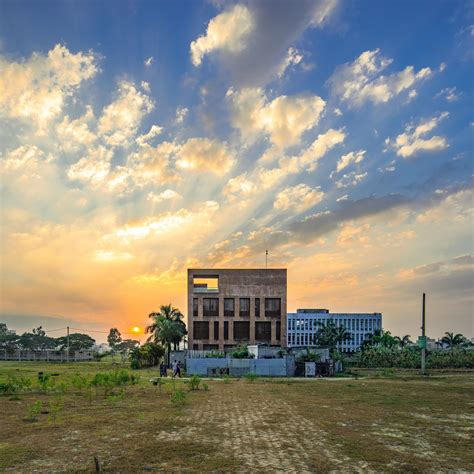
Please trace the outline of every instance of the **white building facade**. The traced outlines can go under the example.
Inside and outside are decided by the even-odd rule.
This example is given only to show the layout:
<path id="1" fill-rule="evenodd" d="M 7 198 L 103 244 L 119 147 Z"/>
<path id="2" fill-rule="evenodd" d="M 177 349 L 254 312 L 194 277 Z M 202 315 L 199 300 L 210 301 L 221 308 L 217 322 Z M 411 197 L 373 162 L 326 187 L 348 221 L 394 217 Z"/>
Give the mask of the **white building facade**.
<path id="1" fill-rule="evenodd" d="M 299 347 L 314 346 L 317 332 L 329 319 L 333 320 L 337 327 L 342 326 L 352 334 L 352 339 L 341 344 L 338 344 L 338 349 L 342 352 L 355 352 L 361 345 L 368 335 L 376 330 L 382 329 L 382 313 L 331 313 L 326 309 L 298 309 L 296 313 L 287 313 L 287 347 Z"/>

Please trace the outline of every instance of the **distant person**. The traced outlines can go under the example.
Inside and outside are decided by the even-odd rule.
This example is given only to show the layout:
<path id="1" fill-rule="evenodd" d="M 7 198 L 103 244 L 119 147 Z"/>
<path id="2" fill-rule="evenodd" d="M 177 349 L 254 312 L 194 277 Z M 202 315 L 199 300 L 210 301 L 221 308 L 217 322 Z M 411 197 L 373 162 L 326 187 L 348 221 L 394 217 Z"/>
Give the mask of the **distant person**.
<path id="1" fill-rule="evenodd" d="M 161 362 L 160 367 L 160 377 L 166 377 L 167 375 L 167 368 L 165 363 L 163 362 Z"/>
<path id="2" fill-rule="evenodd" d="M 179 376 L 181 378 L 180 362 L 178 361 L 174 361 L 172 367 L 173 365 L 173 377 Z"/>
<path id="3" fill-rule="evenodd" d="M 179 360 L 177 363 L 177 374 L 179 377 L 180 379 L 181 377 L 181 363 Z"/>

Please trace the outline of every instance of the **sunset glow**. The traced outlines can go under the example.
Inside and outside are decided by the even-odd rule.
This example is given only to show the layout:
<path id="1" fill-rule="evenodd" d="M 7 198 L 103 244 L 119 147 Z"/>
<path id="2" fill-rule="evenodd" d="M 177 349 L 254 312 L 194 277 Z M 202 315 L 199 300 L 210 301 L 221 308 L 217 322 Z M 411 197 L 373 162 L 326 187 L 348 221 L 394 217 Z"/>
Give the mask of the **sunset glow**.
<path id="1" fill-rule="evenodd" d="M 150 313 L 171 302 L 187 316 L 186 268 L 265 268 L 267 251 L 269 268 L 288 268 L 288 311 L 303 307 L 327 308 L 335 312 L 382 312 L 384 327 L 398 334 L 419 334 L 422 291 L 426 292 L 429 334 L 437 338 L 449 330 L 473 337 L 473 245 L 472 180 L 473 138 L 472 24 L 463 2 L 404 2 L 407 11 L 401 12 L 396 2 L 364 2 L 357 8 L 335 0 L 290 2 L 283 8 L 279 2 L 121 2 L 101 3 L 110 16 L 103 22 L 94 2 L 28 2 L 28 8 L 17 8 L 16 2 L 2 2 L 0 13 L 0 51 L 1 307 L 1 320 L 20 332 L 41 325 L 47 330 L 73 325 L 106 334 L 110 327 L 131 328 L 132 334 L 143 334 Z"/>

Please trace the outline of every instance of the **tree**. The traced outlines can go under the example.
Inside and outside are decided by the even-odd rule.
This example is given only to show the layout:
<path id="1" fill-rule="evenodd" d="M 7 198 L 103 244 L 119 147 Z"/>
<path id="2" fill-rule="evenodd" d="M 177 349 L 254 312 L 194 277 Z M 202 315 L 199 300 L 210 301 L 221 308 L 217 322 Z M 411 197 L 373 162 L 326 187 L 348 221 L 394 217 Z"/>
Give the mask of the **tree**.
<path id="1" fill-rule="evenodd" d="M 108 343 L 112 352 L 112 355 L 116 353 L 118 349 L 118 345 L 122 342 L 122 339 L 120 331 L 116 328 L 111 328 L 109 332 L 109 334 L 107 338 Z"/>
<path id="2" fill-rule="evenodd" d="M 92 348 L 95 344 L 96 341 L 87 334 L 76 333 L 72 333 L 69 337 L 69 348 L 71 353 L 75 353 L 77 351 L 86 350 Z M 67 350 L 67 336 L 63 336 L 56 339 L 56 342 L 59 347 L 59 350 Z"/>
<path id="3" fill-rule="evenodd" d="M 160 312 L 153 312 L 149 314 L 149 317 L 153 322 L 146 328 L 146 332 L 151 334 L 147 341 L 154 341 L 163 344 L 167 349 L 167 357 L 168 365 L 170 365 L 170 358 L 171 346 L 173 345 L 175 350 L 183 339 L 187 333 L 186 327 L 184 322 L 182 313 L 176 308 L 169 304 L 160 307 Z"/>
<path id="4" fill-rule="evenodd" d="M 410 338 L 412 336 L 408 335 L 406 335 L 402 337 L 396 336 L 394 338 L 402 348 L 407 346 L 408 345 L 413 344 L 413 343 Z"/>
<path id="5" fill-rule="evenodd" d="M 320 327 L 316 333 L 316 343 L 321 346 L 329 346 L 331 355 L 335 352 L 337 345 L 349 340 L 352 339 L 352 335 L 345 327 L 341 326 L 337 326 L 334 320 L 330 319 L 325 322 L 319 323 Z"/>
<path id="6" fill-rule="evenodd" d="M 363 341 L 362 346 L 363 348 L 368 347 L 394 347 L 400 345 L 399 340 L 395 337 L 391 335 L 390 331 L 385 331 L 382 329 L 376 330 L 372 333 L 368 334 L 367 338 Z"/>
<path id="7" fill-rule="evenodd" d="M 445 332 L 445 336 L 441 339 L 441 342 L 445 345 L 450 348 L 456 347 L 460 347 L 465 346 L 468 341 L 461 333 L 455 334 L 452 332 Z"/>
<path id="8" fill-rule="evenodd" d="M 0 349 L 7 350 L 8 352 L 12 352 L 17 348 L 19 337 L 13 330 L 9 330 L 6 323 L 0 323 Z"/>
<path id="9" fill-rule="evenodd" d="M 137 346 L 130 351 L 130 355 L 131 367 L 134 369 L 138 369 L 142 367 L 158 365 L 165 352 L 164 348 L 160 345 L 155 343 L 147 342 L 141 346 Z"/>
<path id="10" fill-rule="evenodd" d="M 56 341 L 54 338 L 48 337 L 40 325 L 38 328 L 33 329 L 31 333 L 27 332 L 23 333 L 18 339 L 18 344 L 21 349 L 30 350 L 37 350 L 52 349 L 56 347 Z"/>

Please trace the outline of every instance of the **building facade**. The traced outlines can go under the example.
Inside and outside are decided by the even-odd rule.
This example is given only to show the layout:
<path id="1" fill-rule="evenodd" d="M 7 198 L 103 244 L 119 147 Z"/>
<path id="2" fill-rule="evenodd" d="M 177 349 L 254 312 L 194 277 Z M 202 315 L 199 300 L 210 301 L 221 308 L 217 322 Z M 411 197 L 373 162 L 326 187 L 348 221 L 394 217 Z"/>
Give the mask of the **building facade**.
<path id="1" fill-rule="evenodd" d="M 344 326 L 346 330 L 352 334 L 352 339 L 341 344 L 338 344 L 338 349 L 342 352 L 355 352 L 366 338 L 371 333 L 382 328 L 382 313 L 331 313 L 326 309 L 298 309 L 296 313 L 288 313 L 287 318 L 287 347 L 303 347 L 315 345 L 316 334 L 321 325 L 331 319 L 335 322 L 336 326 Z"/>
<path id="2" fill-rule="evenodd" d="M 229 349 L 235 346 L 262 343 L 277 346 L 286 346 L 287 269 L 188 269 L 188 311 L 187 315 L 188 339 L 188 348 L 196 350 Z"/>

